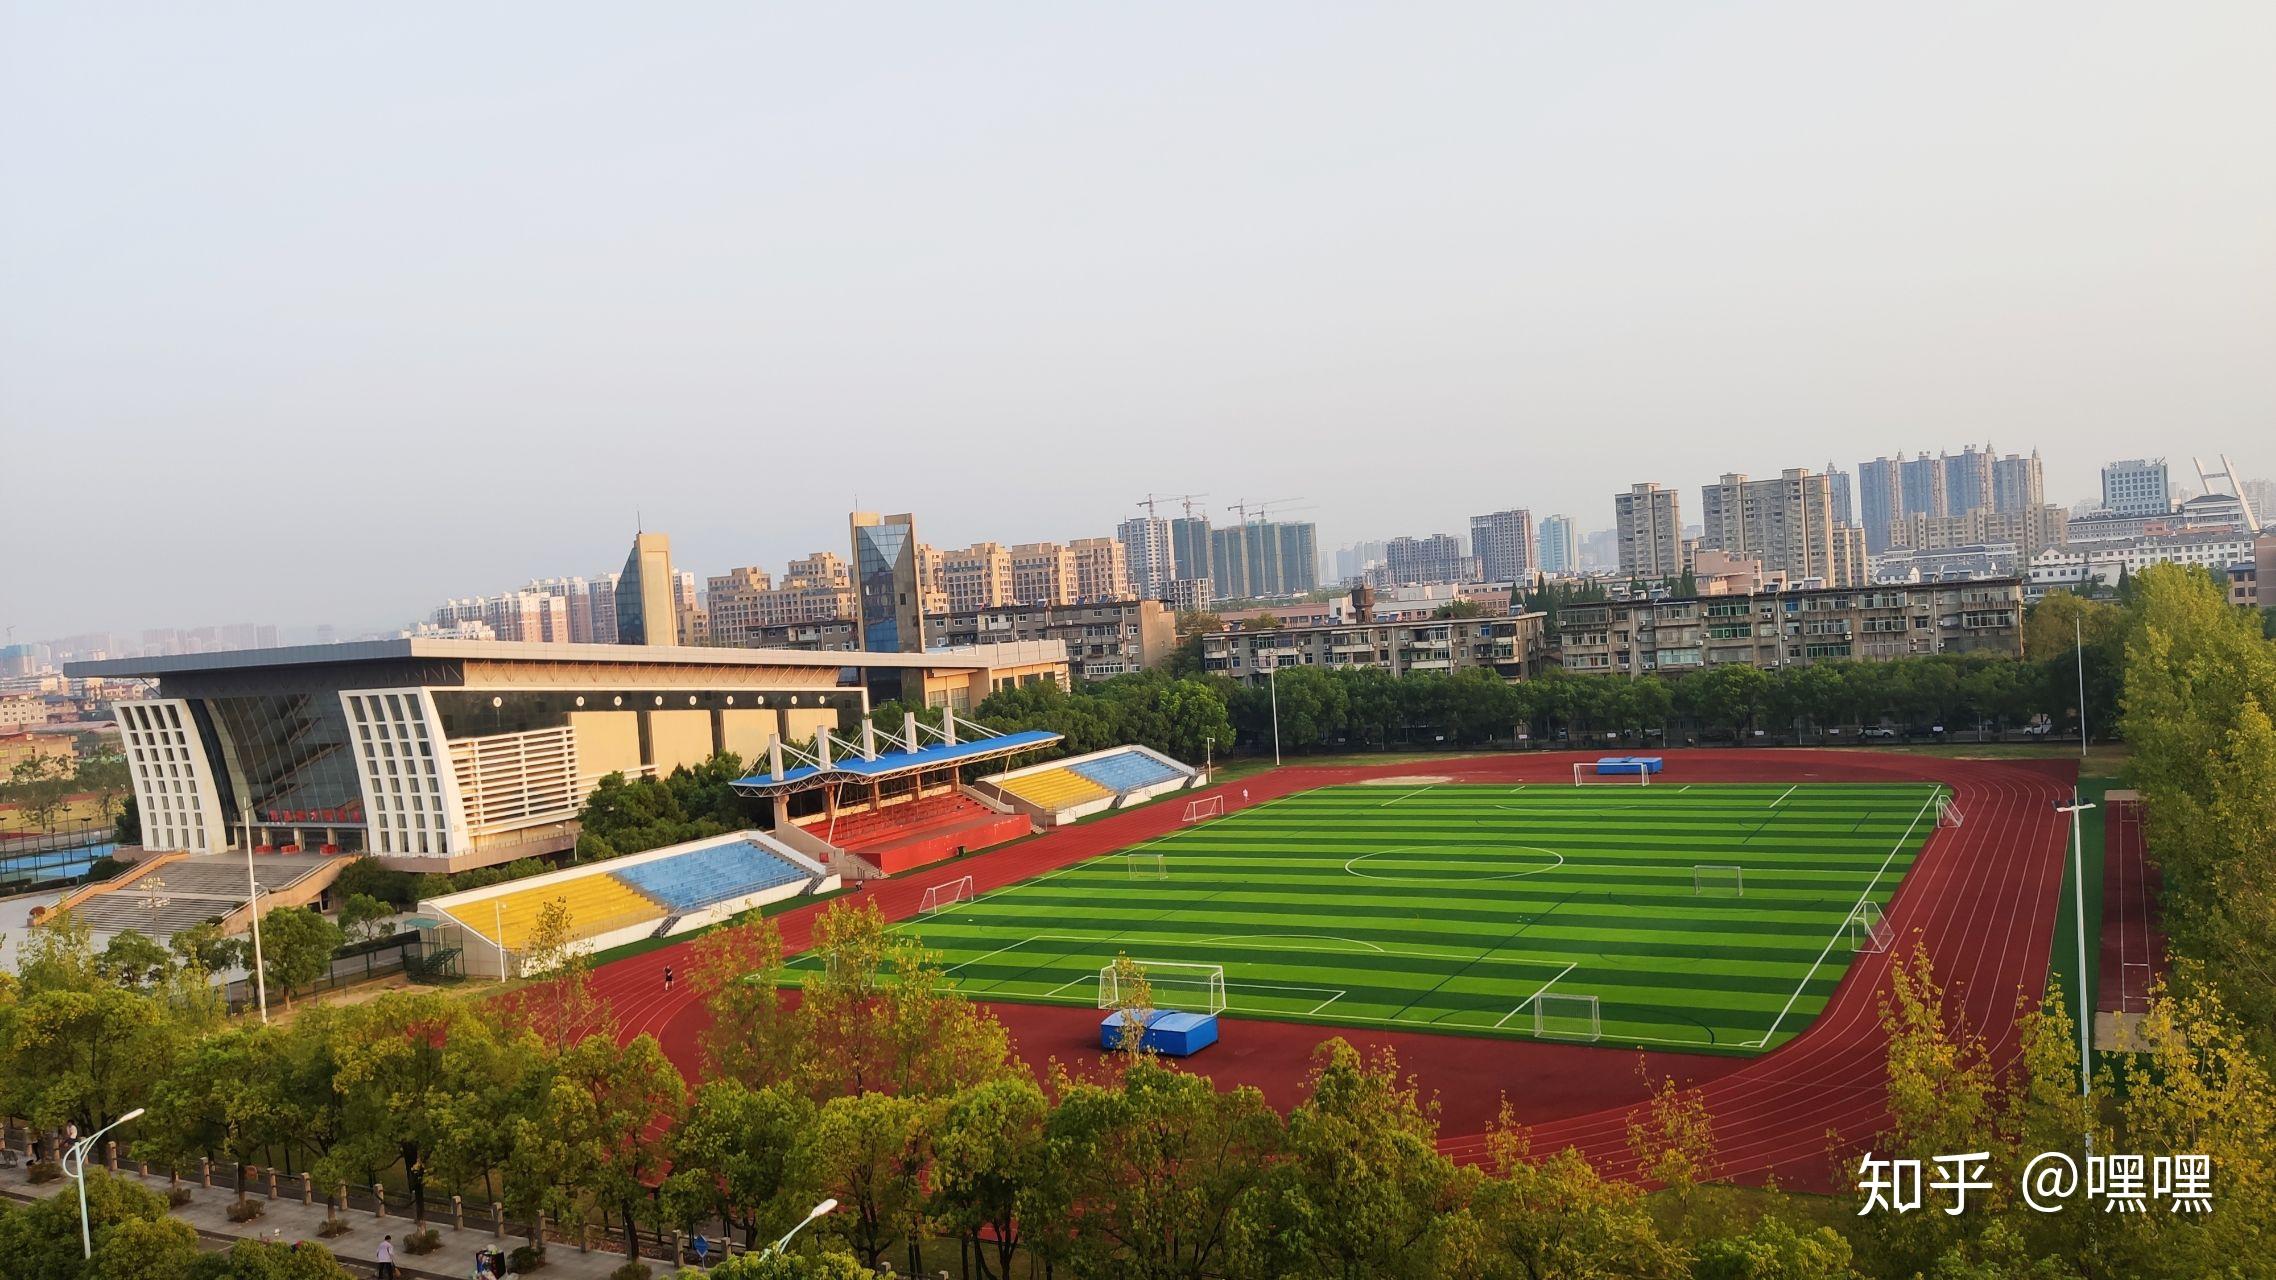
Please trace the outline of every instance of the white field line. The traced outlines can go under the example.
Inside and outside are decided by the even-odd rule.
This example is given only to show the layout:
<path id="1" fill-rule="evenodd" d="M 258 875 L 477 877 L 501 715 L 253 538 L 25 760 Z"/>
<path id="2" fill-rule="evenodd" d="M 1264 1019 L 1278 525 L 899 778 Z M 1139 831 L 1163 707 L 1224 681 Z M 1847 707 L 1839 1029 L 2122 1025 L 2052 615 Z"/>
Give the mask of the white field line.
<path id="1" fill-rule="evenodd" d="M 1499 1029 L 1512 1017 L 1534 1003 L 1556 983 L 1578 966 L 1576 961 L 1568 965 L 1557 974 L 1553 976 L 1524 1001 L 1513 1008 L 1494 1024 L 1495 1028 Z"/>
<path id="2" fill-rule="evenodd" d="M 1908 826 L 1886 856 L 1842 923 L 1836 930 L 1788 999 L 1772 1026 L 1758 1040 L 1748 1043 L 1747 1047 L 1764 1047 L 1776 1032 L 1795 1001 L 1832 949 L 1848 932 L 1850 918 L 1854 917 L 1871 894 L 1897 852 L 1903 848 L 1923 815 L 1928 812 L 1936 797 L 1933 793 L 1923 803 Z"/>
<path id="3" fill-rule="evenodd" d="M 1433 788 L 1437 784 L 1429 784 L 1381 803 L 1378 807 L 1387 807 L 1391 805 L 1420 794 Z"/>
<path id="4" fill-rule="evenodd" d="M 1317 1014 L 1345 994 L 1345 991 L 1340 990 L 1327 999 L 1306 1012 L 1305 1016 L 1309 1017 Z"/>
<path id="5" fill-rule="evenodd" d="M 1799 784 L 1795 784 L 1779 797 L 1770 804 L 1769 808 L 1776 809 L 1786 798 L 1790 797 L 1793 792 L 1798 789 Z"/>

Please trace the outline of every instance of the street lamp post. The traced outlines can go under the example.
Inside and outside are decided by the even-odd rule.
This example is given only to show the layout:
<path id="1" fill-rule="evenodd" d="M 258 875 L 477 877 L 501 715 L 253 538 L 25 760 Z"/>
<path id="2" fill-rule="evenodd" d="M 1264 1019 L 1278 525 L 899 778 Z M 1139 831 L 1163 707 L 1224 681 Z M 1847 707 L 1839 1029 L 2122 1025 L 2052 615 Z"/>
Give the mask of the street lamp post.
<path id="1" fill-rule="evenodd" d="M 91 1229 L 89 1222 L 84 1177 L 87 1156 L 104 1134 L 144 1115 L 144 1108 L 136 1108 L 87 1137 L 73 1144 L 64 1154 L 59 1162 L 64 1173 L 76 1182 L 82 1226 L 83 1257 L 92 1258 Z"/>
<path id="2" fill-rule="evenodd" d="M 780 1253 L 794 1236 L 807 1225 L 832 1212 L 838 1207 L 839 1201 L 835 1198 L 826 1198 L 811 1209 L 806 1216 L 762 1253 L 762 1257 Z"/>
<path id="3" fill-rule="evenodd" d="M 2078 711 L 2080 723 L 2082 760 L 2087 757 L 2088 737 L 2088 727 L 2083 664 L 2083 616 L 2076 616 L 2074 620 L 2074 647 L 2078 686 Z"/>
<path id="4" fill-rule="evenodd" d="M 261 1021 L 265 1024 L 269 1021 L 266 999 L 264 963 L 260 925 L 259 897 L 260 893 L 254 861 L 252 817 L 250 806 L 242 808 L 243 828 L 242 836 L 246 851 L 249 891 L 248 905 L 253 945 L 253 972 Z"/>
<path id="5" fill-rule="evenodd" d="M 2056 806 L 2056 811 L 2070 813 L 2073 830 L 2073 855 L 2074 911 L 2076 922 L 2080 1007 L 2075 1013 L 2079 1030 L 2079 1062 L 2081 1097 L 2087 1097 L 2090 1087 L 2091 1073 L 2089 1039 L 2092 1014 L 2087 1008 L 2086 949 L 2086 931 L 2083 890 L 2083 850 L 2081 812 L 2097 807 L 2092 803 L 2078 801 L 2075 789 L 2073 804 Z"/>
<path id="6" fill-rule="evenodd" d="M 1268 687 L 1270 693 L 1274 740 L 1275 768 L 1280 767 L 1282 761 L 1279 723 L 1277 713 L 1277 693 L 1276 676 L 1279 663 L 1278 654 L 1274 653 L 1271 662 L 1267 665 Z"/>

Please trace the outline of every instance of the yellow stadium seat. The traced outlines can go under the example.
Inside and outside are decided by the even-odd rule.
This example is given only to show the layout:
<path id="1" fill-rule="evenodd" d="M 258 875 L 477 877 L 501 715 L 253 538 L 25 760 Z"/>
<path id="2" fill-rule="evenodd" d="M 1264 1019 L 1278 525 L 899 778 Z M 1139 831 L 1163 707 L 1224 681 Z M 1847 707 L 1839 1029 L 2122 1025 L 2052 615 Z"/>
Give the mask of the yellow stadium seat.
<path id="1" fill-rule="evenodd" d="M 1007 792 L 1049 811 L 1060 811 L 1093 801 L 1113 797 L 1114 792 L 1066 768 L 1054 768 L 1008 780 L 1003 786 Z"/>
<path id="2" fill-rule="evenodd" d="M 513 950 L 523 949 L 538 922 L 540 911 L 556 898 L 565 901 L 570 915 L 572 937 L 584 938 L 646 920 L 662 919 L 667 909 L 607 873 L 598 871 L 586 877 L 510 892 L 497 899 L 467 904 L 453 913 L 487 939 Z"/>

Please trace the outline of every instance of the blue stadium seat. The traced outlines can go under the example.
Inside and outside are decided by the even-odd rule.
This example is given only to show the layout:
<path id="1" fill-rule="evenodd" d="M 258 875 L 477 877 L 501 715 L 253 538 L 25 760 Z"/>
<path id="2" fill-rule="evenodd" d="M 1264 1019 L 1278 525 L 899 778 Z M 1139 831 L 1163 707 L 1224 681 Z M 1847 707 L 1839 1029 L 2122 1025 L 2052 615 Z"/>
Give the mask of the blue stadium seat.
<path id="1" fill-rule="evenodd" d="M 612 871 L 612 876 L 676 913 L 684 913 L 807 878 L 810 873 L 755 842 L 737 841 Z"/>
<path id="2" fill-rule="evenodd" d="M 1123 793 L 1185 777 L 1185 772 L 1139 751 L 1127 750 L 1118 753 L 1073 763 L 1067 766 L 1072 771 L 1112 791 Z"/>

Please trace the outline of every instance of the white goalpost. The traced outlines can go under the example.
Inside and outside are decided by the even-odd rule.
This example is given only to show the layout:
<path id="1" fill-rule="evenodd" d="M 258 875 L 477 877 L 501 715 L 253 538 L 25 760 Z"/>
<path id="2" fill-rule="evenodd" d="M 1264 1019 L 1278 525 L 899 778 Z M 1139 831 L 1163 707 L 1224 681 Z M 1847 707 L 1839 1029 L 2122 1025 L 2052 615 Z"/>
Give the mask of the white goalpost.
<path id="1" fill-rule="evenodd" d="M 937 914 L 958 904 L 971 901 L 976 895 L 973 877 L 967 875 L 951 883 L 936 885 L 926 888 L 920 904 L 920 913 L 927 915 Z"/>
<path id="2" fill-rule="evenodd" d="M 1543 993 L 1533 998 L 1534 1033 L 1537 1038 L 1594 1041 L 1601 1038 L 1601 1020 L 1598 996 Z"/>
<path id="3" fill-rule="evenodd" d="M 1224 798 L 1221 794 L 1190 800 L 1181 819 L 1182 823 L 1191 825 L 1224 815 Z"/>
<path id="4" fill-rule="evenodd" d="M 1599 773 L 1596 762 L 1584 761 L 1573 764 L 1573 784 L 1577 786 L 1623 784 L 1648 786 L 1650 782 L 1649 771 L 1640 767 L 1631 772 Z"/>
<path id="5" fill-rule="evenodd" d="M 1878 953 L 1888 951 L 1893 940 L 1893 933 L 1878 905 L 1868 900 L 1860 904 L 1848 919 L 1847 928 L 1853 951 L 1860 953 Z"/>
<path id="6" fill-rule="evenodd" d="M 1962 815 L 1950 794 L 1944 793 L 1938 795 L 1935 805 L 1938 827 L 1957 828 L 1962 825 Z"/>
<path id="7" fill-rule="evenodd" d="M 1129 851 L 1125 856 L 1129 880 L 1169 879 L 1165 855 L 1157 851 L 1139 851 Z"/>
<path id="8" fill-rule="evenodd" d="M 1737 865 L 1698 864 L 1693 867 L 1693 896 L 1743 896 L 1743 868 Z"/>
<path id="9" fill-rule="evenodd" d="M 1223 966 L 1209 963 L 1150 961 L 1135 961 L 1146 990 L 1145 1007 L 1151 1010 L 1219 1014 L 1226 1009 L 1225 980 Z M 1100 969 L 1097 1004 L 1098 1009 L 1116 1009 L 1132 1002 L 1121 988 L 1116 965 L 1109 962 Z"/>

